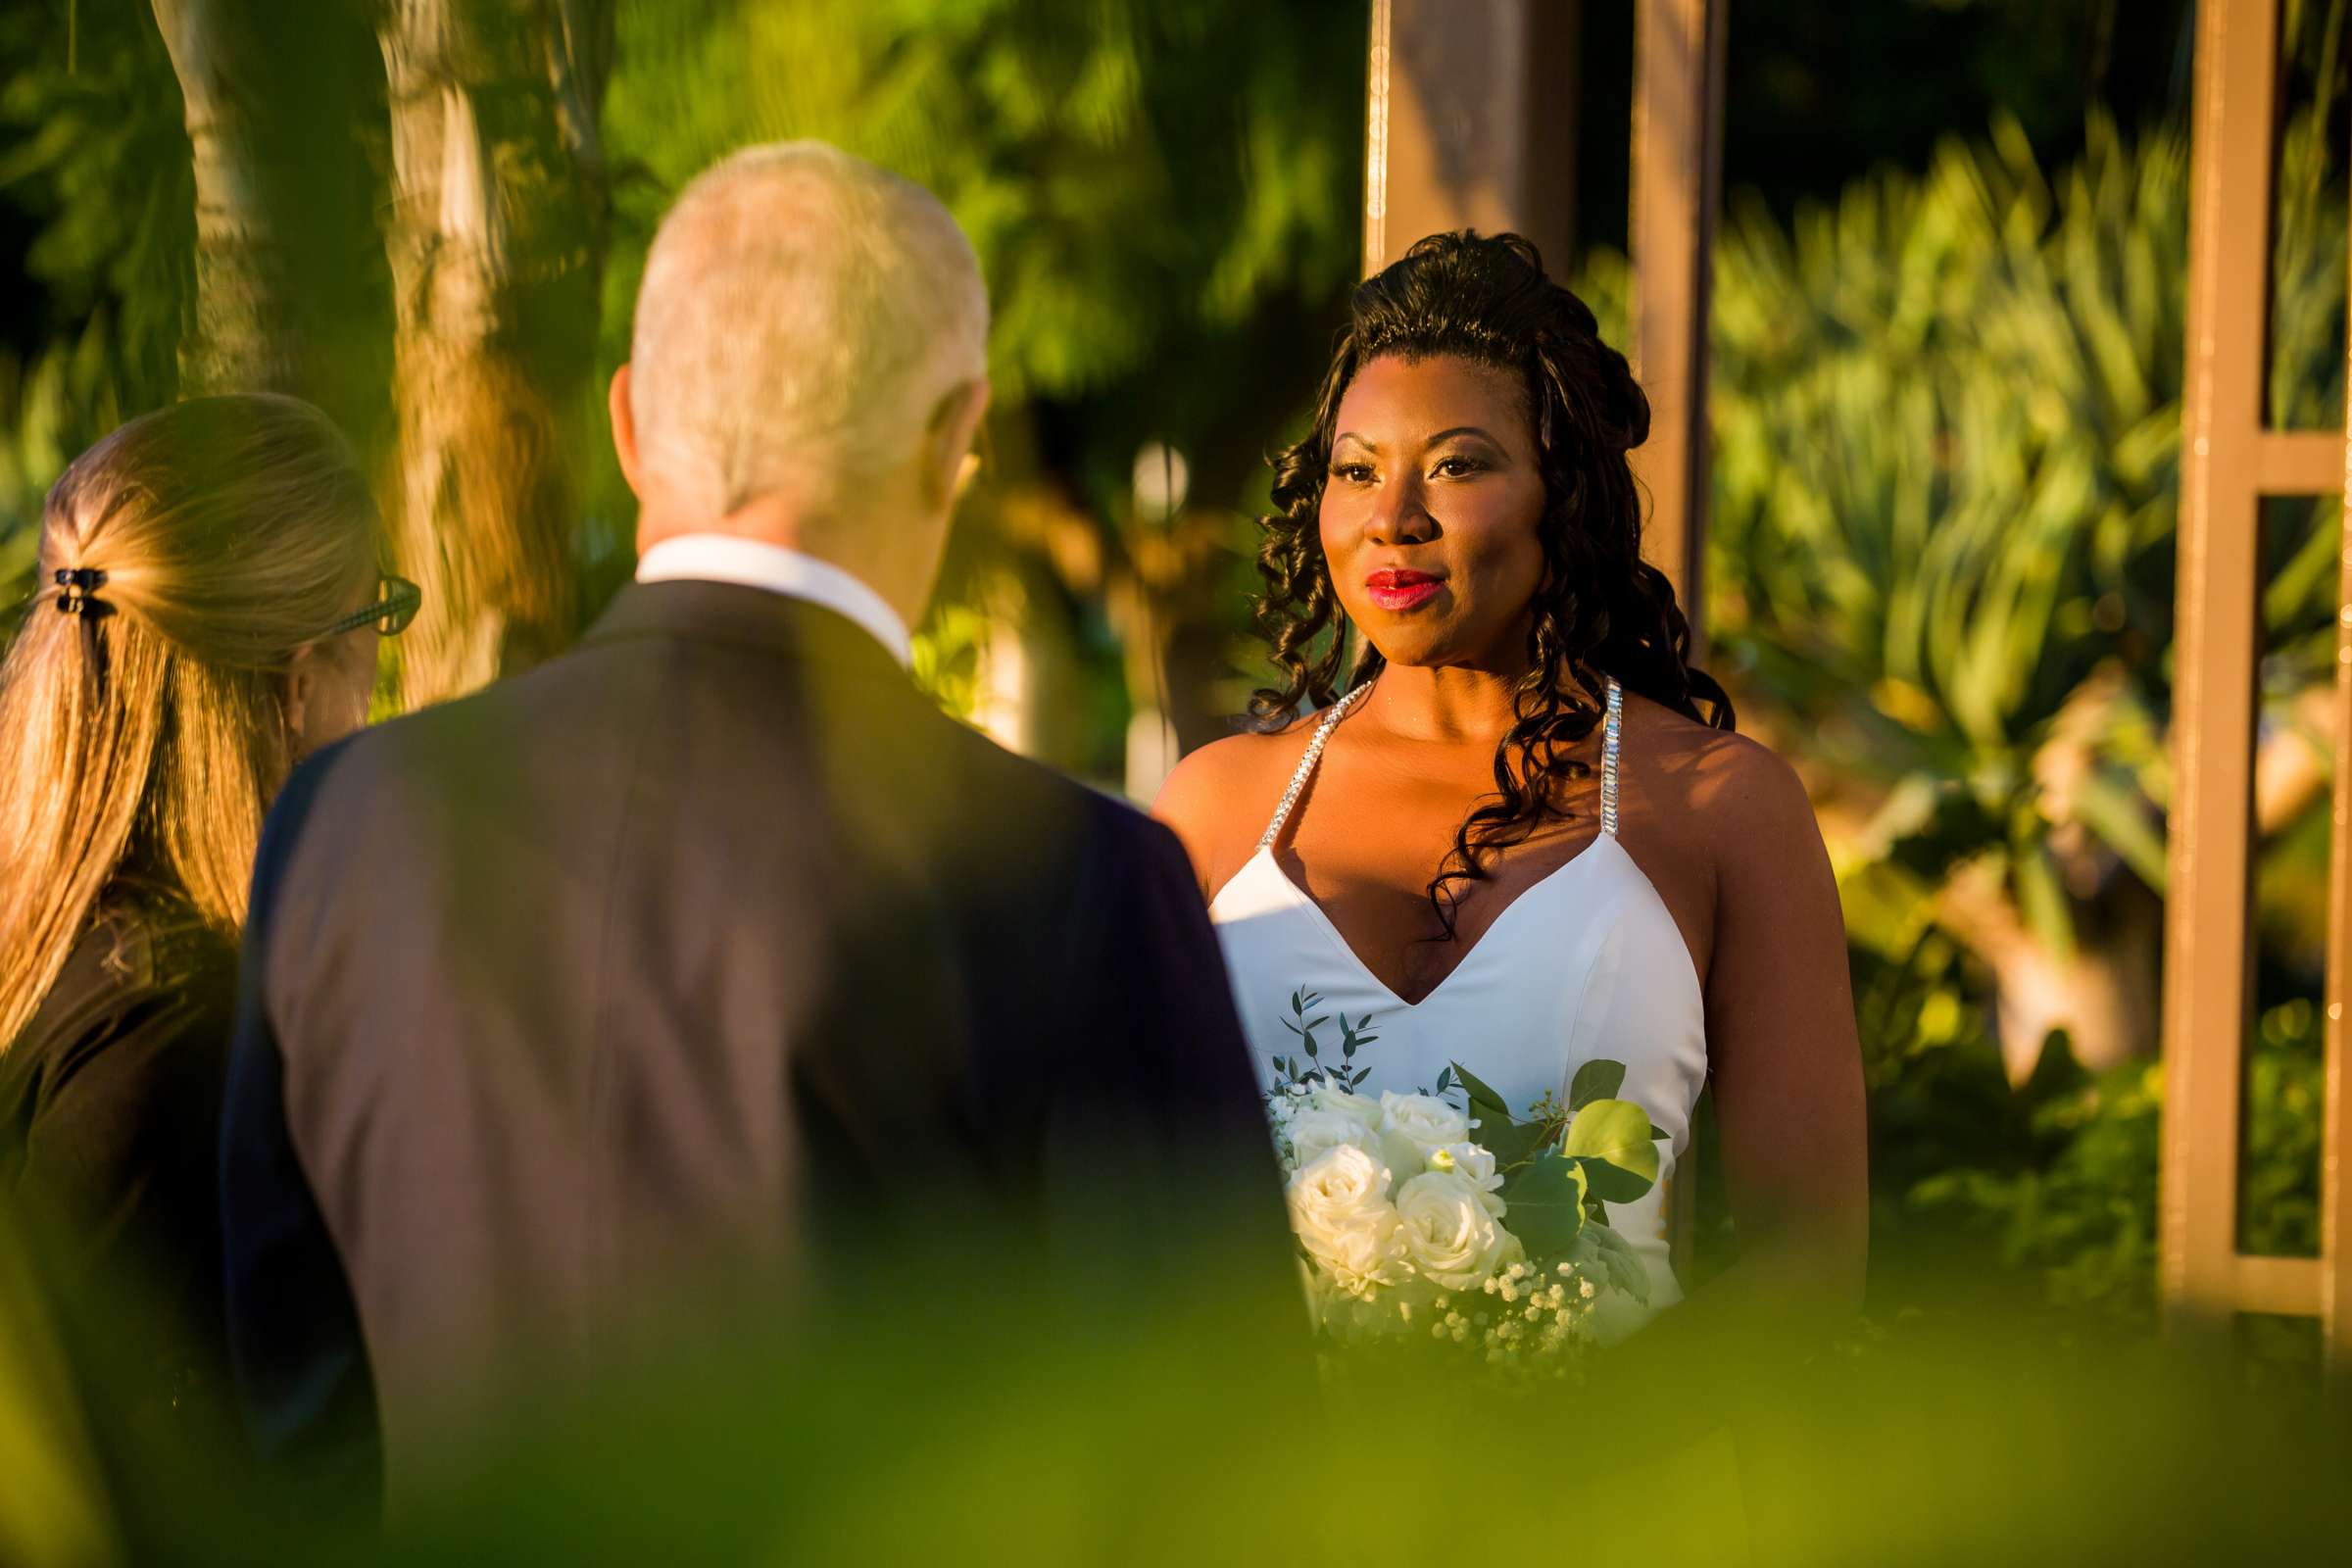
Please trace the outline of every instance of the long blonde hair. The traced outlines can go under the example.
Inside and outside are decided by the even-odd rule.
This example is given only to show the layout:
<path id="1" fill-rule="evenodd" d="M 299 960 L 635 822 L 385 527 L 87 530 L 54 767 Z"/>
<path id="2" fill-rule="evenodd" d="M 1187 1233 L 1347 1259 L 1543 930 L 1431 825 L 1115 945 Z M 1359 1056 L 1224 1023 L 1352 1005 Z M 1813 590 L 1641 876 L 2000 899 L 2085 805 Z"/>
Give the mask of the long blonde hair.
<path id="1" fill-rule="evenodd" d="M 351 609 L 377 571 L 380 524 L 357 459 L 325 416 L 306 403 L 270 394 L 195 398 L 127 422 L 76 459 L 47 495 L 34 597 L 0 668 L 0 1052 L 25 1027 L 113 885 L 133 886 L 229 941 L 241 928 L 262 817 L 294 761 L 285 677 L 293 654 Z"/>

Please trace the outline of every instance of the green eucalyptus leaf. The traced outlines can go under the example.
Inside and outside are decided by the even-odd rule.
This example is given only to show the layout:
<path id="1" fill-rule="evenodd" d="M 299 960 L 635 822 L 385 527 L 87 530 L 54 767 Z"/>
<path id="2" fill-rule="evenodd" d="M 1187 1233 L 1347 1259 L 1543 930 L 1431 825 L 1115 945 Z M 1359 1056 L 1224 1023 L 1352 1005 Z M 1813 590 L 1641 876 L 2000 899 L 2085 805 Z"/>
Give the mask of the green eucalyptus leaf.
<path id="1" fill-rule="evenodd" d="M 1573 1075 L 1569 1095 L 1569 1108 L 1572 1113 L 1594 1102 L 1615 1097 L 1621 1089 L 1627 1069 L 1622 1062 L 1603 1058 L 1595 1058 L 1581 1065 Z"/>
<path id="2" fill-rule="evenodd" d="M 1575 1114 L 1564 1137 L 1561 1154 L 1584 1163 L 1596 1195 L 1610 1202 L 1628 1202 L 1644 1196 L 1656 1182 L 1660 1160 L 1648 1115 L 1639 1104 L 1620 1099 L 1595 1100 Z"/>
<path id="3" fill-rule="evenodd" d="M 1537 1154 L 1544 1140 L 1545 1127 L 1539 1122 L 1522 1123 L 1490 1114 L 1472 1132 L 1473 1141 L 1487 1150 L 1494 1157 L 1498 1169 L 1506 1172 L 1527 1162 Z"/>
<path id="4" fill-rule="evenodd" d="M 1600 1201 L 1621 1204 L 1635 1201 L 1645 1196 L 1654 1184 L 1654 1177 L 1645 1176 L 1605 1159 L 1590 1156 L 1576 1156 L 1576 1162 L 1586 1171 L 1592 1196 Z"/>
<path id="5" fill-rule="evenodd" d="M 1587 1190 L 1586 1172 L 1575 1161 L 1548 1154 L 1525 1166 L 1505 1180 L 1499 1192 L 1507 1206 L 1503 1223 L 1522 1242 L 1531 1257 L 1539 1260 L 1568 1255 L 1586 1223 L 1584 1208 Z"/>
<path id="6" fill-rule="evenodd" d="M 1469 1112 L 1474 1119 L 1509 1121 L 1512 1117 L 1506 1102 L 1499 1094 L 1457 1062 L 1448 1064 L 1468 1095 Z"/>

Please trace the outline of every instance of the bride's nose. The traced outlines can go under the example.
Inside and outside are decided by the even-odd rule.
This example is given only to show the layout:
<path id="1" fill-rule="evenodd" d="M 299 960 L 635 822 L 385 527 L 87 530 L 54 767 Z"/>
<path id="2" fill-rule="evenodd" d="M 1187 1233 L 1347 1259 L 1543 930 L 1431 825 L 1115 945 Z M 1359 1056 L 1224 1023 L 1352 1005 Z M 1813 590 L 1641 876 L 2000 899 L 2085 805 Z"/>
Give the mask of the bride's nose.
<path id="1" fill-rule="evenodd" d="M 1365 531 L 1368 543 L 1399 545 L 1424 543 L 1438 535 L 1438 524 L 1426 507 L 1423 488 L 1416 477 L 1407 477 L 1379 489 L 1374 498 Z"/>

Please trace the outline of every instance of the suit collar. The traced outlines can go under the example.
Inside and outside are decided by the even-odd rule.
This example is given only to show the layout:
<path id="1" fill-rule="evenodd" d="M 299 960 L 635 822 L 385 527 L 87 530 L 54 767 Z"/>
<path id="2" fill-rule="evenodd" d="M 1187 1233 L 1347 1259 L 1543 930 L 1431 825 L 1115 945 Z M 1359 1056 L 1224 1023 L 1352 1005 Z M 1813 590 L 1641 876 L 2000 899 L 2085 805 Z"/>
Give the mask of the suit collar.
<path id="1" fill-rule="evenodd" d="M 803 553 L 759 540 L 716 534 L 680 534 L 656 543 L 639 561 L 635 579 L 648 582 L 681 579 L 738 583 L 811 602 L 840 613 L 869 632 L 905 669 L 911 666 L 910 638 L 902 617 L 873 588 L 850 571 Z"/>
<path id="2" fill-rule="evenodd" d="M 868 630 L 836 611 L 808 600 L 737 583 L 680 579 L 625 584 L 581 639 L 584 646 L 650 637 L 745 647 L 790 659 L 814 661 L 912 690 L 906 671 Z"/>

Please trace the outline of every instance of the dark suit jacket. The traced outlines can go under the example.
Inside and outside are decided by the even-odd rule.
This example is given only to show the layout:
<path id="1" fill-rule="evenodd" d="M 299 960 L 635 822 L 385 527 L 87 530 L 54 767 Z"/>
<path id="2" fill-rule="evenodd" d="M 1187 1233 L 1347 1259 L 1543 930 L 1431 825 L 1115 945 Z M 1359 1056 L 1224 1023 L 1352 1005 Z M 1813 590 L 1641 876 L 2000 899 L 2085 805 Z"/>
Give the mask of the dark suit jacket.
<path id="1" fill-rule="evenodd" d="M 375 1430 L 394 1497 L 451 1433 L 532 1386 L 609 1374 L 645 1343 L 637 1329 L 821 1272 L 992 1227 L 1029 1270 L 1065 1258 L 1100 1270 L 1107 1218 L 1137 1257 L 1176 1247 L 1185 1220 L 1214 1219 L 1239 1269 L 1297 1299 L 1270 1148 L 1214 940 L 1177 842 L 1156 823 L 1012 756 L 940 714 L 867 634 L 826 610 L 741 586 L 679 582 L 629 586 L 572 654 L 483 693 L 364 733 L 300 769 L 270 816 L 257 869 L 224 1126 L 223 1200 L 231 1342 L 251 1422 L 267 1457 L 367 1484 Z"/>

